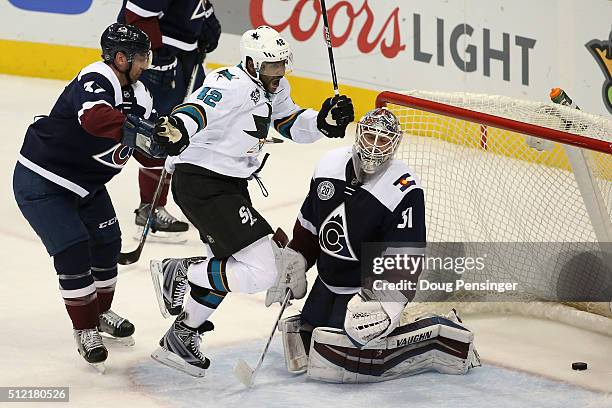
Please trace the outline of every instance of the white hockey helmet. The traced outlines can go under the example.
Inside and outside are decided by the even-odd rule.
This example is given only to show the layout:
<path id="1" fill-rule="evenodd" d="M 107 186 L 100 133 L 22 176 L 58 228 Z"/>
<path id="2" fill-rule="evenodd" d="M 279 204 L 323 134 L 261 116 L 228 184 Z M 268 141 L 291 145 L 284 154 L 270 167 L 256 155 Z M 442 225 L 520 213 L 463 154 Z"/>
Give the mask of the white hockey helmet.
<path id="1" fill-rule="evenodd" d="M 400 143 L 402 132 L 399 120 L 392 112 L 385 108 L 377 108 L 366 113 L 359 121 L 356 128 L 356 135 L 353 147 L 353 162 L 357 177 L 362 183 L 366 177 L 384 169 L 394 155 Z"/>
<path id="2" fill-rule="evenodd" d="M 274 76 L 282 76 L 291 71 L 293 59 L 291 49 L 288 42 L 274 29 L 268 26 L 260 26 L 254 29 L 246 31 L 242 36 L 240 43 L 241 63 L 245 69 L 247 65 L 247 56 L 252 59 L 257 76 L 255 79 L 259 79 L 259 74 Z M 283 61 L 285 65 L 281 65 L 279 70 L 279 64 L 268 64 L 268 68 L 265 63 L 277 63 Z"/>

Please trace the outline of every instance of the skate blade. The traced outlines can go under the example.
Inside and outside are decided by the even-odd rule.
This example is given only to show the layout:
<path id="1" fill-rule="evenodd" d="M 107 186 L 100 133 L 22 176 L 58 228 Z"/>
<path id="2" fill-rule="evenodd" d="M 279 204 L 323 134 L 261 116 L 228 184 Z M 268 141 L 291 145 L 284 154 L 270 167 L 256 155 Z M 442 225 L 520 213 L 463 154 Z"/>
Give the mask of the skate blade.
<path id="1" fill-rule="evenodd" d="M 163 297 L 162 288 L 162 284 L 161 280 L 163 276 L 162 269 L 162 262 L 158 260 L 150 260 L 150 272 L 154 288 L 159 309 L 161 313 L 164 318 L 168 318 L 172 316 L 167 309 Z"/>
<path id="2" fill-rule="evenodd" d="M 235 367 L 233 372 L 236 378 L 243 384 L 248 387 L 251 387 L 254 383 L 254 372 L 251 368 L 244 360 L 240 359 L 237 363 Z"/>
<path id="3" fill-rule="evenodd" d="M 202 369 L 194 366 L 188 363 L 177 355 L 161 347 L 160 347 L 151 354 L 152 358 L 158 362 L 168 367 L 181 371 L 194 377 L 200 378 L 205 376 L 206 369 Z"/>
<path id="4" fill-rule="evenodd" d="M 108 334 L 100 331 L 100 334 L 104 343 L 109 344 L 118 345 L 126 347 L 130 347 L 135 345 L 135 342 L 132 336 L 122 337 L 115 337 Z"/>
<path id="5" fill-rule="evenodd" d="M 162 243 L 171 244 L 179 244 L 187 242 L 188 238 L 185 232 L 172 232 L 158 231 L 154 232 L 150 230 L 147 235 L 147 241 L 150 242 Z M 138 226 L 137 231 L 133 237 L 135 241 L 140 241 L 144 227 Z"/>
<path id="6" fill-rule="evenodd" d="M 106 370 L 106 367 L 103 361 L 99 363 L 86 363 L 100 374 L 102 375 L 105 374 Z"/>

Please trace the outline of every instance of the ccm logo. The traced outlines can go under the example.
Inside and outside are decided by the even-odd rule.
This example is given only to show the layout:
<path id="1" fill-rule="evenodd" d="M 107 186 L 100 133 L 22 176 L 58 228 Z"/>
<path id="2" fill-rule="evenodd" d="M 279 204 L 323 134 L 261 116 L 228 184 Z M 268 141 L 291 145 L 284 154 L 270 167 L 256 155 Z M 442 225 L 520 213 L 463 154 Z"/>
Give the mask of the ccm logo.
<path id="1" fill-rule="evenodd" d="M 118 217 L 114 217 L 109 220 L 103 222 L 99 224 L 99 229 L 102 229 L 106 227 L 114 224 L 118 221 L 117 218 Z"/>

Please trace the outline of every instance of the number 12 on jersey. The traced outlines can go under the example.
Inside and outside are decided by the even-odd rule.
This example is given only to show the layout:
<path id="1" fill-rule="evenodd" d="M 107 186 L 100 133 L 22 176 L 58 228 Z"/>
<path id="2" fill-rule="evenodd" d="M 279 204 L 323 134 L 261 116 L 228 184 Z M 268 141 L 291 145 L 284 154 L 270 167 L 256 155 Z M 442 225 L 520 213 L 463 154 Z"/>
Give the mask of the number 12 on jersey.
<path id="1" fill-rule="evenodd" d="M 221 101 L 223 95 L 219 91 L 215 90 L 211 90 L 210 87 L 204 87 L 200 93 L 198 94 L 197 98 L 201 100 L 206 104 L 212 107 L 212 108 L 216 107 L 217 102 Z"/>

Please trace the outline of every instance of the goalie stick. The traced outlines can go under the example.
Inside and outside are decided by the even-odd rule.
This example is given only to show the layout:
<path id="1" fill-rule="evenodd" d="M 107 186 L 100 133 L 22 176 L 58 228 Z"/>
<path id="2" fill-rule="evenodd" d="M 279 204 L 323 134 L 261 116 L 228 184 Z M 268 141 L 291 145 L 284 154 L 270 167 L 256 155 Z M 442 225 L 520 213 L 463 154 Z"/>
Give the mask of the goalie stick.
<path id="1" fill-rule="evenodd" d="M 273 327 L 265 346 L 261 353 L 261 354 L 255 369 L 252 369 L 245 360 L 239 359 L 234 369 L 234 374 L 241 383 L 250 388 L 254 383 L 256 375 L 262 364 L 280 320 L 287 306 L 288 306 L 291 295 L 291 291 L 288 289 Z"/>
<path id="2" fill-rule="evenodd" d="M 143 249 L 150 229 L 154 227 L 154 217 L 162 190 L 168 173 L 164 168 L 160 176 L 148 214 L 147 218 L 140 237 L 138 247 L 133 251 L 125 253 L 121 252 L 118 258 L 118 263 L 121 265 L 129 265 L 138 261 Z M 184 99 L 186 101 L 193 91 L 195 84 L 198 69 L 201 64 L 196 64 L 193 69 L 188 87 Z"/>

